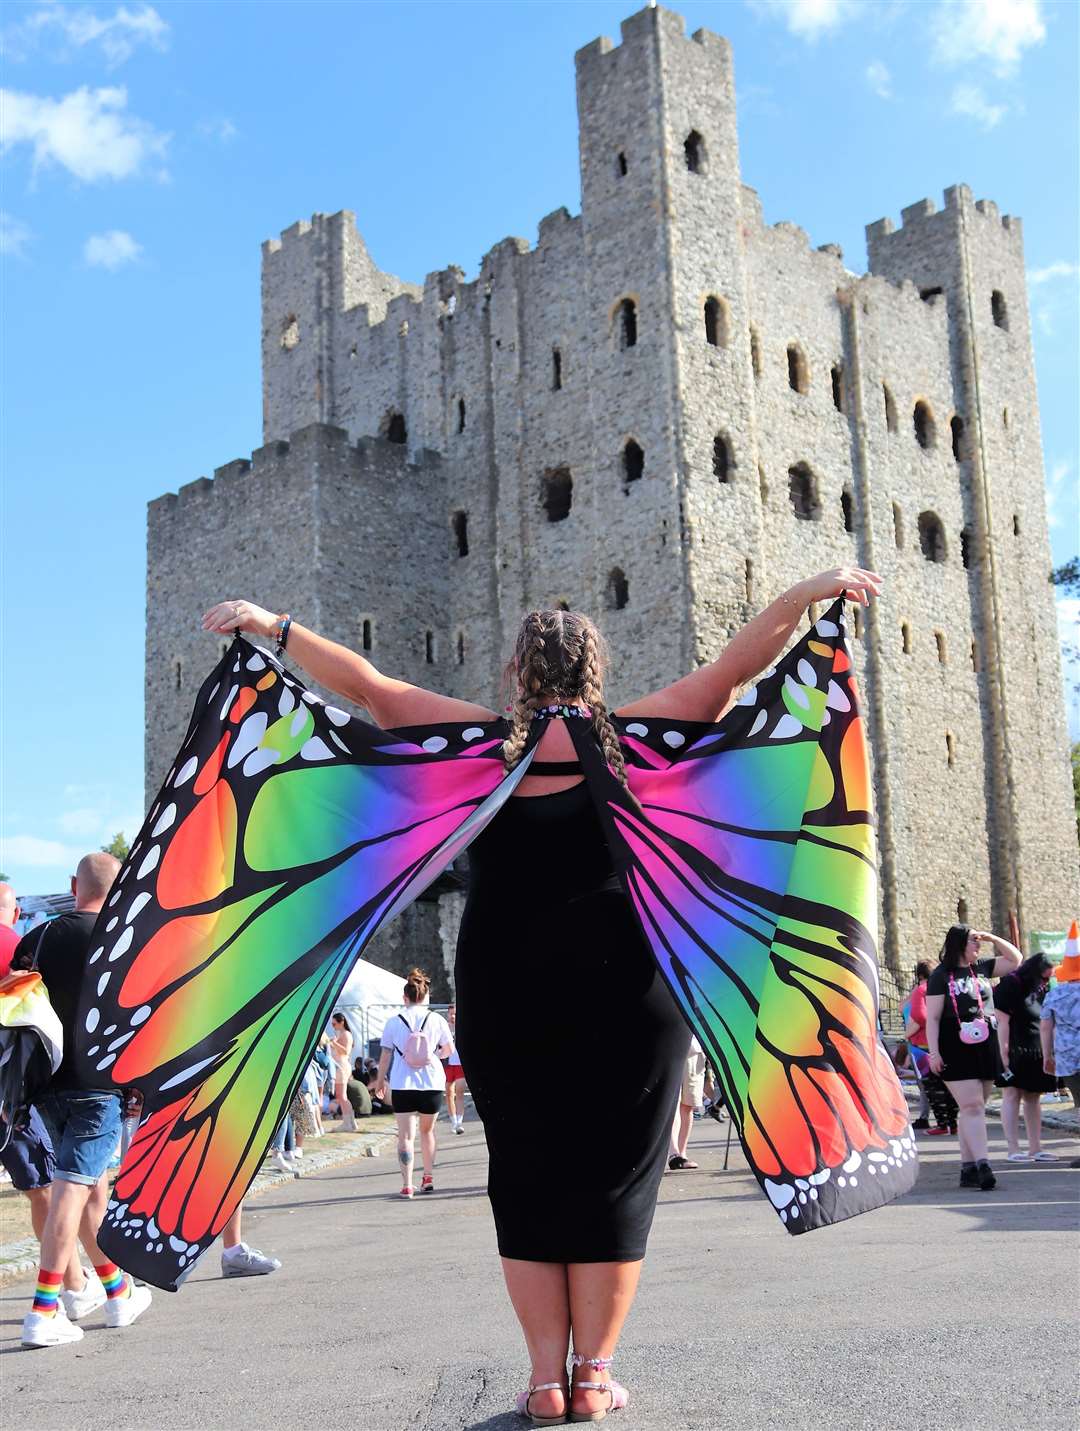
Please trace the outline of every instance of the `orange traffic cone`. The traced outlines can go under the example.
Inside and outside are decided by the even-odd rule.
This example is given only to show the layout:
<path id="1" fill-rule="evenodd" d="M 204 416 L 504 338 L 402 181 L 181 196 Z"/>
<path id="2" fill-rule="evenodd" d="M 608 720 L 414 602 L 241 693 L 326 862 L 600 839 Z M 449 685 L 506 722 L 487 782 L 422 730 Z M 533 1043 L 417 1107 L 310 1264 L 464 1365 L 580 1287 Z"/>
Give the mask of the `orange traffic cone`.
<path id="1" fill-rule="evenodd" d="M 1065 953 L 1064 959 L 1054 972 L 1056 978 L 1059 983 L 1076 980 L 1080 980 L 1080 926 L 1075 918 L 1070 925 L 1066 938 Z"/>

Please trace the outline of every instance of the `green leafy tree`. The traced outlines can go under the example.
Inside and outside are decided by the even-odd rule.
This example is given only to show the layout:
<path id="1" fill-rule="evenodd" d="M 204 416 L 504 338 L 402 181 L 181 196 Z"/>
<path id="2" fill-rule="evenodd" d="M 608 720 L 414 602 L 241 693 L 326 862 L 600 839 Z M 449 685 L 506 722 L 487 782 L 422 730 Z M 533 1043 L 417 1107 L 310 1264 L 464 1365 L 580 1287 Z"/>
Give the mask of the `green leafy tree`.
<path id="1" fill-rule="evenodd" d="M 1080 557 L 1073 557 L 1050 572 L 1049 581 L 1066 596 L 1074 598 L 1080 597 Z M 1074 694 L 1080 693 L 1080 643 L 1075 637 L 1071 640 L 1063 639 L 1061 643 L 1062 659 L 1067 680 Z M 1075 749 L 1074 751 L 1074 773 L 1075 771 Z"/>
<path id="2" fill-rule="evenodd" d="M 1080 742 L 1075 742 L 1071 748 L 1071 762 L 1074 799 L 1074 807 L 1076 812 L 1078 840 L 1080 840 Z"/>
<path id="3" fill-rule="evenodd" d="M 122 831 L 116 833 L 109 843 L 101 847 L 102 851 L 112 855 L 122 861 L 127 857 L 130 849 L 129 843 Z"/>

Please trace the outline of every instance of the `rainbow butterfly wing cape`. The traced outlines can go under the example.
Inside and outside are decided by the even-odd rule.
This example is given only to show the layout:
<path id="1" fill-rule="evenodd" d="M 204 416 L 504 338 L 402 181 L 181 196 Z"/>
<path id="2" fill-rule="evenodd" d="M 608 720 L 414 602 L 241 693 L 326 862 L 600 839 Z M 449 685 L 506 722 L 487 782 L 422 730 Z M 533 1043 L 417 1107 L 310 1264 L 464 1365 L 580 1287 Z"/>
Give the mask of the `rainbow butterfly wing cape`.
<path id="1" fill-rule="evenodd" d="M 99 1241 L 122 1266 L 160 1287 L 175 1289 L 221 1230 L 251 1183 L 354 962 L 374 932 L 421 893 L 496 815 L 528 768 L 543 726 L 535 722 L 520 765 L 507 776 L 499 753 L 507 723 L 443 724 L 386 732 L 321 702 L 268 654 L 239 637 L 202 686 L 185 740 L 98 920 L 79 1020 L 78 1056 L 86 1078 L 140 1088 L 146 1113 L 118 1175 Z M 718 1073 L 750 1165 L 784 1224 L 795 1233 L 857 1214 L 907 1191 L 917 1170 L 905 1102 L 877 1035 L 876 892 L 867 756 L 838 603 L 718 725 L 644 719 L 615 721 L 626 753 L 630 801 L 583 723 L 568 723 L 623 883 L 663 976 Z"/>

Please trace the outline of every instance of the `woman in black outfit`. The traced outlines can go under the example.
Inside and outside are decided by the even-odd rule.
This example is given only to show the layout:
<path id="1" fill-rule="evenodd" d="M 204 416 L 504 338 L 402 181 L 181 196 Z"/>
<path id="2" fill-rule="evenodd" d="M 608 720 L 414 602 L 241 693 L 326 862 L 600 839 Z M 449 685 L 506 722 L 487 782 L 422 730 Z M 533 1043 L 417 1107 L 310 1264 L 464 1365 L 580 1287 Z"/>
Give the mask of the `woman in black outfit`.
<path id="1" fill-rule="evenodd" d="M 1001 1120 L 1008 1147 L 1008 1161 L 1054 1161 L 1054 1154 L 1041 1151 L 1041 1095 L 1055 1090 L 1057 1079 L 1044 1072 L 1039 1028 L 1042 1006 L 1053 964 L 1044 954 L 1036 954 L 1023 962 L 1016 971 L 1003 978 L 995 991 L 994 1000 L 998 1026 L 997 1031 L 1003 1069 L 996 1081 L 1003 1090 Z M 1020 1152 L 1019 1122 L 1022 1105 L 1029 1153 Z"/>
<path id="2" fill-rule="evenodd" d="M 1019 966 L 1023 956 L 1010 942 L 990 933 L 975 931 L 964 925 L 953 925 L 946 935 L 939 964 L 927 981 L 926 1030 L 931 1072 L 940 1075 L 958 1105 L 957 1124 L 961 1156 L 960 1186 L 991 1190 L 997 1181 L 989 1162 L 985 1102 L 1002 1065 L 993 1023 L 993 1004 L 990 978 L 1007 975 Z M 992 944 L 995 954 L 979 959 L 979 944 Z"/>
<path id="3" fill-rule="evenodd" d="M 530 1386 L 518 1399 L 518 1411 L 540 1426 L 599 1419 L 627 1403 L 627 1391 L 604 1376 L 634 1297 L 655 1206 L 690 1034 L 661 978 L 615 870 L 565 722 L 587 719 L 614 775 L 625 783 L 623 753 L 602 696 L 607 650 L 594 624 L 579 612 L 533 611 L 523 619 L 506 673 L 511 687 L 510 732 L 502 751 L 509 770 L 521 759 L 533 719 L 546 724 L 529 771 L 469 849 L 470 879 L 455 968 L 458 1049 L 489 1146 L 489 1190 L 506 1284 L 532 1359 Z M 880 590 L 880 578 L 860 569 L 836 569 L 793 586 L 745 626 L 716 660 L 642 700 L 619 708 L 619 715 L 711 722 L 727 707 L 735 691 L 777 660 L 811 603 L 846 594 L 865 605 Z M 496 712 L 383 676 L 367 659 L 291 622 L 288 653 L 321 684 L 363 707 L 383 730 L 463 720 L 492 721 Z M 226 602 L 206 613 L 205 628 L 271 636 L 280 618 L 247 602 Z M 574 1097 L 556 1139 L 549 1137 L 549 1093 L 540 1071 L 551 1063 L 573 1069 Z M 574 1374 L 568 1384 L 566 1362 L 572 1333 Z M 637 1078 L 616 1076 L 629 1056 Z"/>

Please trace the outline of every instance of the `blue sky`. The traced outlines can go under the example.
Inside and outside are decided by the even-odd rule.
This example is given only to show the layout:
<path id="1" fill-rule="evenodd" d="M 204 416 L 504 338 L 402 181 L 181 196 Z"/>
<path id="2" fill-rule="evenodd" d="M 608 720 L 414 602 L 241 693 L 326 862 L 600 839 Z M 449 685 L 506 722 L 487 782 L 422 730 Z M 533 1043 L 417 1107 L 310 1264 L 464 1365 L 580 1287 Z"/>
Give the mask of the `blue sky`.
<path id="1" fill-rule="evenodd" d="M 260 444 L 259 245 L 301 216 L 351 207 L 377 263 L 411 281 L 454 262 L 474 276 L 482 253 L 509 233 L 535 239 L 537 220 L 560 205 L 579 209 L 573 51 L 601 33 L 613 37 L 636 3 L 138 4 L 9 4 L 4 8 L 0 250 L 3 268 L 3 762 L 0 865 L 26 894 L 62 888 L 76 858 L 123 828 L 132 837 L 141 819 L 145 503 Z M 703 25 L 734 43 L 744 179 L 760 191 L 767 221 L 794 220 L 818 243 L 841 242 L 849 267 L 865 268 L 864 225 L 961 180 L 1024 221 L 1056 562 L 1077 553 L 1077 5 L 1021 0 L 862 4 L 855 0 L 738 0 L 680 5 L 689 32 Z"/>

